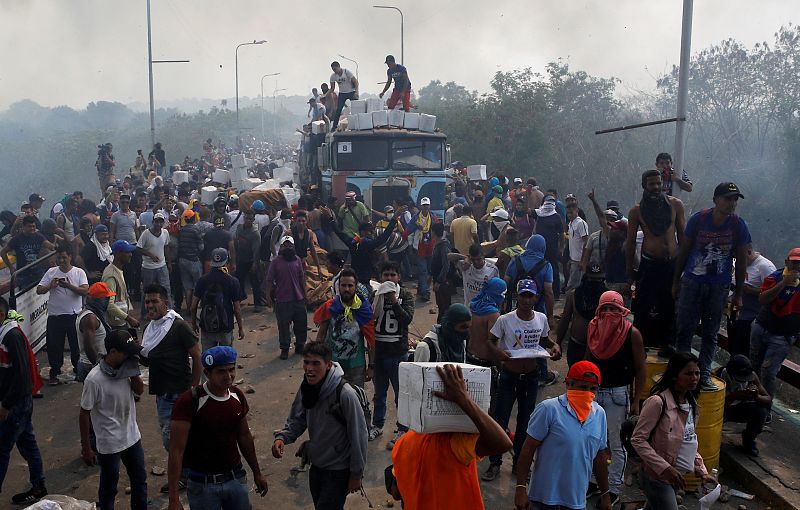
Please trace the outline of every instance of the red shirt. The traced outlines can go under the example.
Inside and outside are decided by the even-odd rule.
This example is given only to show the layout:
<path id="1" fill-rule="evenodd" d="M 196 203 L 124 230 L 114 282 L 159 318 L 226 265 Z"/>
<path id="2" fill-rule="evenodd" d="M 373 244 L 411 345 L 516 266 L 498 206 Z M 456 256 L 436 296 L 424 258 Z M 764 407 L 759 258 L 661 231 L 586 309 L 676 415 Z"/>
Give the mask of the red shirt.
<path id="1" fill-rule="evenodd" d="M 207 393 L 203 385 L 197 387 L 199 398 L 198 408 L 193 418 L 193 405 L 191 391 L 184 392 L 173 406 L 172 420 L 190 422 L 191 426 L 184 454 L 184 467 L 200 473 L 215 474 L 229 471 L 241 464 L 237 440 L 240 423 L 246 416 L 249 410 L 249 406 L 242 391 L 235 387 L 232 387 L 227 398 L 221 399 Z"/>

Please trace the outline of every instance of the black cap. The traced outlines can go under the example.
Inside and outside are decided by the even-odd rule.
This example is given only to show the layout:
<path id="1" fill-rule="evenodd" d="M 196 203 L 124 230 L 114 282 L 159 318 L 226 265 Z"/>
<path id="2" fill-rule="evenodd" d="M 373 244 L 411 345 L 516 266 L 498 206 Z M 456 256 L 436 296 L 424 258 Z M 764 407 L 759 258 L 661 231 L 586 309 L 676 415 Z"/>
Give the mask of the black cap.
<path id="1" fill-rule="evenodd" d="M 606 209 L 617 209 L 619 208 L 619 204 L 618 201 L 614 200 L 608 200 L 606 204 Z"/>
<path id="2" fill-rule="evenodd" d="M 387 55 L 385 61 L 385 63 L 395 63 L 396 61 L 394 56 L 392 55 Z"/>
<path id="3" fill-rule="evenodd" d="M 106 351 L 109 352 L 113 349 L 123 353 L 127 356 L 135 356 L 139 354 L 143 347 L 135 341 L 127 330 L 114 330 L 106 336 L 104 344 L 105 342 Z"/>
<path id="4" fill-rule="evenodd" d="M 741 193 L 738 187 L 735 183 L 731 182 L 723 182 L 716 186 L 714 193 L 714 198 L 721 196 L 737 196 L 743 199 L 744 197 Z"/>
<path id="5" fill-rule="evenodd" d="M 750 359 L 746 356 L 739 354 L 732 357 L 729 361 L 726 368 L 728 372 L 733 378 L 740 379 L 746 379 L 753 371 Z"/>
<path id="6" fill-rule="evenodd" d="M 31 203 L 36 201 L 40 201 L 44 202 L 45 198 L 39 194 L 38 193 L 34 193 L 29 196 L 28 202 Z"/>

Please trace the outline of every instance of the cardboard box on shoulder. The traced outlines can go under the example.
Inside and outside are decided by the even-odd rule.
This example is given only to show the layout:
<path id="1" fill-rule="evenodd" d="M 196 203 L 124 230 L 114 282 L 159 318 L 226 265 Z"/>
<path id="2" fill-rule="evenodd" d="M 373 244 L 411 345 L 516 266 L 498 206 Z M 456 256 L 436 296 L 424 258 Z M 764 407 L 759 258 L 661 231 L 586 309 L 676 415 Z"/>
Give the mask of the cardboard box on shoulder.
<path id="1" fill-rule="evenodd" d="M 435 128 L 436 120 L 436 116 L 427 114 L 420 114 L 419 127 L 419 131 L 430 132 L 434 132 Z"/>
<path id="2" fill-rule="evenodd" d="M 212 180 L 217 183 L 224 184 L 229 184 L 231 181 L 230 171 L 220 168 L 216 168 L 213 173 Z"/>
<path id="3" fill-rule="evenodd" d="M 396 127 L 404 127 L 404 122 L 405 112 L 400 109 L 394 109 L 392 110 L 388 110 L 389 114 L 389 125 Z"/>
<path id="4" fill-rule="evenodd" d="M 471 165 L 467 167 L 467 172 L 469 180 L 486 180 L 487 176 L 487 169 L 486 165 Z"/>
<path id="5" fill-rule="evenodd" d="M 440 391 L 444 389 L 443 382 L 435 368 L 448 363 L 428 363 L 404 362 L 399 365 L 399 381 L 400 393 L 398 403 L 398 421 L 418 433 L 461 432 L 466 433 L 477 433 L 477 429 L 472 421 L 456 404 L 433 395 L 433 391 Z M 479 407 L 488 412 L 490 400 L 491 378 L 491 368 L 464 364 L 455 364 L 460 366 L 471 398 Z"/>
<path id="6" fill-rule="evenodd" d="M 370 98 L 366 100 L 367 102 L 367 112 L 369 113 L 383 110 L 383 106 L 384 104 L 382 99 L 378 98 Z"/>
<path id="7" fill-rule="evenodd" d="M 230 171 L 230 178 L 232 183 L 239 181 L 243 181 L 249 177 L 248 168 L 245 166 L 238 167 L 234 166 Z"/>
<path id="8" fill-rule="evenodd" d="M 179 170 L 172 173 L 172 177 L 173 183 L 177 185 L 189 181 L 188 171 Z"/>
<path id="9" fill-rule="evenodd" d="M 367 113 L 367 100 L 350 100 L 350 110 L 351 114 L 358 114 Z"/>
<path id="10" fill-rule="evenodd" d="M 212 205 L 215 198 L 219 195 L 220 191 L 216 186 L 206 186 L 201 188 L 201 202 L 206 205 Z"/>
<path id="11" fill-rule="evenodd" d="M 373 129 L 372 113 L 358 113 L 358 120 L 359 130 L 369 130 Z"/>
<path id="12" fill-rule="evenodd" d="M 279 182 L 288 182 L 294 180 L 294 169 L 290 167 L 280 167 L 272 170 L 273 178 Z"/>
<path id="13" fill-rule="evenodd" d="M 372 117 L 372 123 L 374 128 L 383 127 L 389 125 L 389 119 L 387 110 L 382 110 L 378 111 L 374 111 L 371 113 Z"/>
<path id="14" fill-rule="evenodd" d="M 313 121 L 312 124 L 312 134 L 323 134 L 327 132 L 326 125 L 325 121 L 319 120 L 321 121 Z"/>
<path id="15" fill-rule="evenodd" d="M 237 190 L 240 195 L 242 192 L 251 190 L 264 183 L 264 181 L 258 178 L 247 178 L 240 181 L 234 181 L 232 184 Z"/>
<path id="16" fill-rule="evenodd" d="M 420 114 L 416 113 L 409 112 L 405 113 L 403 127 L 406 129 L 413 129 L 411 130 L 419 129 L 420 123 Z"/>
<path id="17" fill-rule="evenodd" d="M 243 154 L 233 154 L 231 157 L 231 161 L 233 168 L 242 167 L 247 167 L 245 155 Z"/>

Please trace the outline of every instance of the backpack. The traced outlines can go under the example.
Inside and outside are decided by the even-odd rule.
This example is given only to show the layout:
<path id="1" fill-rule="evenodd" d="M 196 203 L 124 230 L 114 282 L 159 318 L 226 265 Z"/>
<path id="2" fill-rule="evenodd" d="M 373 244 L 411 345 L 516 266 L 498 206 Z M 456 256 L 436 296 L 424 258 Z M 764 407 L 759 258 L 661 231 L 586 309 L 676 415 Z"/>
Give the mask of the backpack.
<path id="1" fill-rule="evenodd" d="M 622 423 L 619 434 L 621 442 L 628 455 L 635 458 L 639 458 L 638 454 L 632 446 L 631 440 L 633 432 L 638 422 L 639 416 L 631 416 Z M 660 394 L 658 394 L 662 404 L 661 410 L 659 417 L 649 435 L 648 442 L 651 442 L 654 434 L 666 412 L 666 400 L 664 396 Z"/>
<path id="2" fill-rule="evenodd" d="M 329 411 L 339 423 L 346 427 L 346 418 L 342 410 L 341 401 L 341 394 L 343 389 L 346 385 L 351 387 L 355 392 L 368 427 L 371 423 L 371 413 L 369 403 L 369 399 L 365 391 L 362 387 L 351 385 L 343 379 L 341 379 L 336 389 L 334 404 L 330 407 Z"/>
<path id="3" fill-rule="evenodd" d="M 521 272 L 524 268 L 519 254 L 513 257 L 517 273 L 511 286 L 507 289 L 506 298 L 507 310 L 510 311 L 514 309 L 516 294 L 516 287 L 520 280 L 527 279 L 531 279 L 535 280 L 538 274 L 548 263 L 547 259 L 543 259 L 533 266 L 530 271 L 524 274 Z M 540 295 L 543 291 L 543 289 L 539 289 Z M 540 282 L 537 281 L 537 287 Z"/>
<path id="4" fill-rule="evenodd" d="M 201 303 L 200 320 L 200 326 L 203 331 L 210 333 L 217 333 L 230 331 L 232 327 L 226 314 L 224 305 L 225 295 L 221 283 L 218 282 L 211 285 L 204 295 Z"/>

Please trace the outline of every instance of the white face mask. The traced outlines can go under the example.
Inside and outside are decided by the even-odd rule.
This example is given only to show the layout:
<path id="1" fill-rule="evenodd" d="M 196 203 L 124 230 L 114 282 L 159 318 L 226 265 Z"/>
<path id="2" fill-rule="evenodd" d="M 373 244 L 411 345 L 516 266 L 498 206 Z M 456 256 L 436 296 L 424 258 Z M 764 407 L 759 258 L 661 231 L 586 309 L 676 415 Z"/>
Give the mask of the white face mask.
<path id="1" fill-rule="evenodd" d="M 496 228 L 500 231 L 502 231 L 506 226 L 509 222 L 504 220 L 498 221 L 496 220 L 492 222 Z"/>
<path id="2" fill-rule="evenodd" d="M 283 226 L 285 228 L 290 228 L 290 224 L 291 220 L 289 219 L 279 219 L 279 224 Z"/>

